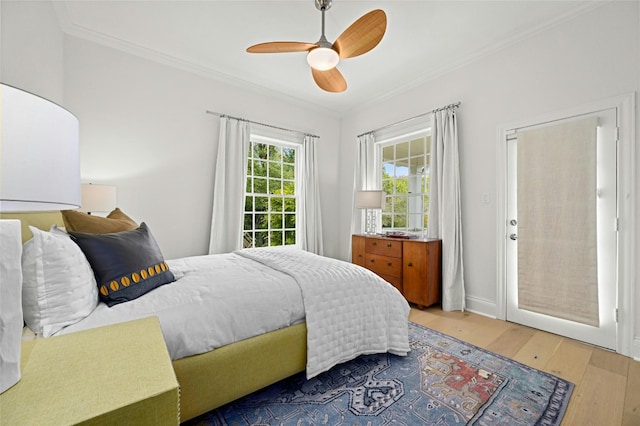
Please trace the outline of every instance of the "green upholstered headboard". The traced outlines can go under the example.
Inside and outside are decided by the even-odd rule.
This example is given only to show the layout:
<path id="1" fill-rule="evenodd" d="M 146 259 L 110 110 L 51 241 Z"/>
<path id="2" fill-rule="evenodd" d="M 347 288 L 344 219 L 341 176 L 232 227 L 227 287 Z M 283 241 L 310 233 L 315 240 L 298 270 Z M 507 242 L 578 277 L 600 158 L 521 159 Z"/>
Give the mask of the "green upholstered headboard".
<path id="1" fill-rule="evenodd" d="M 29 226 L 33 226 L 42 230 L 49 231 L 52 225 L 55 224 L 60 227 L 64 227 L 64 223 L 60 211 L 51 211 L 49 212 L 40 212 L 18 213 L 4 213 L 0 214 L 0 219 L 17 219 L 21 221 L 22 242 L 23 243 L 32 238 L 33 235 L 29 229 Z"/>

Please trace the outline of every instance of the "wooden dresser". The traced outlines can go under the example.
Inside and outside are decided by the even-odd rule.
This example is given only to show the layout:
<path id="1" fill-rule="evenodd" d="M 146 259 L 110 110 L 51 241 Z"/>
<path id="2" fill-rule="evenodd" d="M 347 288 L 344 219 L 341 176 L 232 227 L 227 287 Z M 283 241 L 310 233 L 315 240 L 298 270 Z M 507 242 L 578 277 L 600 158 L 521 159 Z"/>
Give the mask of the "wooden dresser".
<path id="1" fill-rule="evenodd" d="M 402 239 L 365 235 L 352 235 L 352 262 L 371 270 L 396 287 L 408 301 L 417 305 L 421 308 L 440 302 L 441 292 L 441 240 L 433 239 Z"/>

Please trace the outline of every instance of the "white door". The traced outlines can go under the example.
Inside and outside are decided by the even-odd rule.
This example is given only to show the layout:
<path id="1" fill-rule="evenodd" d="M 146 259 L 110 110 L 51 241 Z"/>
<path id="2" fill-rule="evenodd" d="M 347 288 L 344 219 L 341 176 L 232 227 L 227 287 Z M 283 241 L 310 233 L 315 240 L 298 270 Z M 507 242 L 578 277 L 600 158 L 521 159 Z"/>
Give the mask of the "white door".
<path id="1" fill-rule="evenodd" d="M 518 323 L 615 350 L 616 346 L 617 250 L 617 126 L 616 108 L 605 110 L 521 129 L 507 140 L 507 221 L 505 230 L 506 238 L 506 320 Z M 571 195 L 554 206 L 547 206 L 548 198 L 538 192 L 518 192 L 518 186 L 529 188 L 528 184 L 538 182 L 531 179 L 548 182 L 549 174 L 545 164 L 540 167 L 527 165 L 527 175 L 518 172 L 518 162 L 526 163 L 522 156 L 518 157 L 518 132 L 522 143 L 526 140 L 521 131 L 549 130 L 550 126 L 556 126 L 589 119 L 595 126 L 595 158 L 593 166 L 596 170 L 593 180 L 585 179 L 584 193 L 588 194 L 593 190 L 593 221 L 584 220 L 580 217 L 557 224 L 555 213 L 549 214 L 555 208 L 574 207 Z M 545 277 L 553 279 L 564 274 L 565 270 L 585 262 L 585 257 L 576 252 L 574 262 L 572 250 L 554 251 L 554 248 L 566 243 L 566 235 L 592 235 L 593 248 L 586 257 L 589 264 L 567 274 L 568 279 L 560 279 L 549 286 L 540 299 L 543 305 L 547 297 L 563 293 L 560 287 L 571 281 L 578 281 L 580 287 L 583 280 L 577 277 L 587 268 L 593 278 L 590 296 L 581 288 L 569 291 L 569 303 L 591 305 L 595 320 L 586 322 L 565 314 L 561 307 L 552 313 L 530 307 L 519 297 L 529 293 L 528 287 L 521 287 L 529 275 L 539 276 L 536 269 L 550 269 Z M 527 217 L 527 240 L 519 240 L 518 205 L 522 217 Z M 554 156 L 556 147 L 562 148 L 562 143 L 547 145 L 546 159 Z M 566 182 L 555 181 L 550 185 L 544 184 L 547 191 L 552 191 Z M 572 228 L 564 236 L 558 236 L 551 224 L 562 229 Z M 533 239 L 538 246 L 551 249 L 531 250 Z M 565 152 L 560 154 L 571 160 L 564 163 L 568 169 L 573 161 Z M 529 226 L 532 218 L 539 223 L 532 231 Z M 539 209 L 534 214 L 525 214 L 524 207 L 529 213 L 532 206 Z M 529 146 L 520 145 L 523 154 Z M 568 178 L 574 184 L 583 180 Z M 557 259 L 557 253 L 565 253 L 562 259 Z M 554 268 L 561 273 L 553 274 Z"/>

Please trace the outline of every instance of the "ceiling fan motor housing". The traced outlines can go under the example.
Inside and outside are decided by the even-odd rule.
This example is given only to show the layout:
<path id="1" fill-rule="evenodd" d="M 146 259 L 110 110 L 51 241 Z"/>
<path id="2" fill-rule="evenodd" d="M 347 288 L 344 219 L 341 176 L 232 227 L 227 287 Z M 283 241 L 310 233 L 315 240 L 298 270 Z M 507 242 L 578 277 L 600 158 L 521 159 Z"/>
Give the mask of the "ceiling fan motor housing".
<path id="1" fill-rule="evenodd" d="M 325 11 L 330 9 L 332 4 L 332 0 L 315 0 L 315 5 L 317 9 L 321 11 L 324 9 Z"/>

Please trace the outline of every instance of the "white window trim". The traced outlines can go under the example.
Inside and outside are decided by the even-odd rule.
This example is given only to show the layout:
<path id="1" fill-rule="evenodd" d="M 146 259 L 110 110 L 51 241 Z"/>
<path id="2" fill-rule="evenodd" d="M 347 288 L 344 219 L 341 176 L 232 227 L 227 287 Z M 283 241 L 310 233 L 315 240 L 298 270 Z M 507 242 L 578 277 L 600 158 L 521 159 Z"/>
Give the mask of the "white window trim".
<path id="1" fill-rule="evenodd" d="M 421 137 L 428 137 L 432 135 L 431 121 L 426 124 L 422 123 L 418 125 L 414 125 L 409 127 L 404 127 L 401 129 L 396 129 L 391 132 L 385 132 L 380 140 L 376 140 L 375 145 L 375 155 L 376 167 L 380 167 L 382 164 L 382 151 L 384 147 L 407 141 L 418 136 Z M 426 234 L 428 228 L 421 228 L 421 233 Z M 381 173 L 379 185 L 382 189 L 382 175 Z M 382 213 L 379 220 L 380 221 L 379 225 L 381 226 Z M 424 223 L 424 213 L 423 211 L 422 223 Z M 395 228 L 391 228 L 391 232 L 395 230 Z M 416 231 L 406 231 L 411 233 Z"/>

